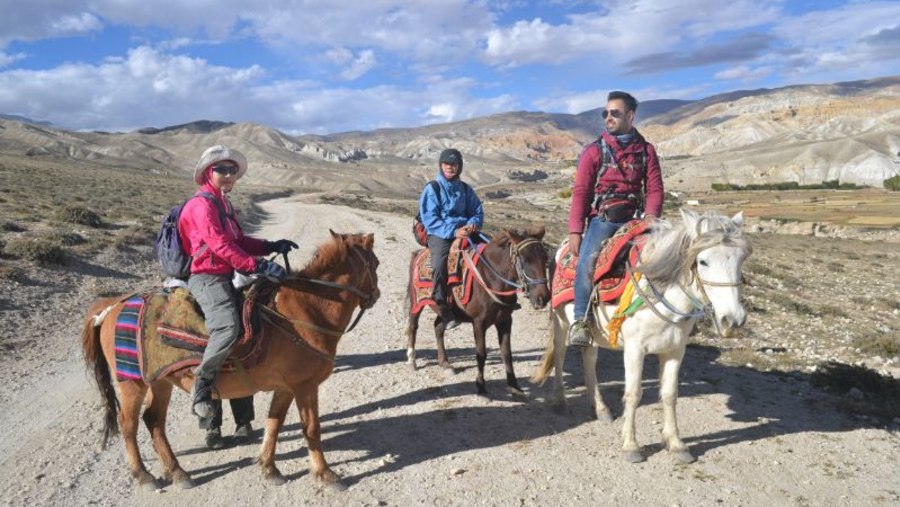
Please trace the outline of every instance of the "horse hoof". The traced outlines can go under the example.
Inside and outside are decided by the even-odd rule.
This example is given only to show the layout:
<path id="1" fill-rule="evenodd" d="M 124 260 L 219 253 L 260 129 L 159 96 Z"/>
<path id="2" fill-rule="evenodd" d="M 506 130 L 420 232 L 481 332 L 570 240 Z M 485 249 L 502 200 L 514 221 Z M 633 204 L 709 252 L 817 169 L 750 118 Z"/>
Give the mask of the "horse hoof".
<path id="1" fill-rule="evenodd" d="M 417 366 L 415 362 L 408 362 L 407 364 L 409 369 L 412 371 L 417 371 Z"/>
<path id="2" fill-rule="evenodd" d="M 612 416 L 608 411 L 597 412 L 596 416 L 599 422 L 606 424 L 611 424 L 614 420 Z"/>
<path id="3" fill-rule="evenodd" d="M 270 484 L 274 486 L 280 486 L 286 484 L 286 479 L 280 474 L 274 474 L 266 477 L 266 481 Z"/>
<path id="4" fill-rule="evenodd" d="M 438 363 L 440 367 L 445 369 L 452 370 L 453 368 L 452 364 L 448 361 L 445 360 Z"/>
<path id="5" fill-rule="evenodd" d="M 508 393 L 514 398 L 520 400 L 527 400 L 528 398 L 525 392 L 521 388 L 512 386 L 508 386 L 507 389 Z"/>
<path id="6" fill-rule="evenodd" d="M 624 454 L 624 458 L 626 462 L 634 464 L 643 462 L 644 458 L 642 454 L 638 451 L 626 451 Z"/>
<path id="7" fill-rule="evenodd" d="M 559 415 L 567 415 L 569 411 L 568 412 L 568 407 L 566 403 L 562 402 L 556 402 L 552 404 L 552 408 L 553 412 Z"/>
<path id="8" fill-rule="evenodd" d="M 673 456 L 676 461 L 682 464 L 689 464 L 695 462 L 696 458 L 687 450 L 673 452 Z"/>
<path id="9" fill-rule="evenodd" d="M 179 489 L 184 490 L 195 488 L 195 484 L 190 478 L 186 478 L 175 482 L 175 486 Z"/>
<path id="10" fill-rule="evenodd" d="M 339 480 L 328 484 L 328 487 L 331 491 L 336 492 L 342 492 L 347 490 L 348 486 Z"/>
<path id="11" fill-rule="evenodd" d="M 139 484 L 139 487 L 145 491 L 157 491 L 163 489 L 162 485 L 154 479 Z"/>

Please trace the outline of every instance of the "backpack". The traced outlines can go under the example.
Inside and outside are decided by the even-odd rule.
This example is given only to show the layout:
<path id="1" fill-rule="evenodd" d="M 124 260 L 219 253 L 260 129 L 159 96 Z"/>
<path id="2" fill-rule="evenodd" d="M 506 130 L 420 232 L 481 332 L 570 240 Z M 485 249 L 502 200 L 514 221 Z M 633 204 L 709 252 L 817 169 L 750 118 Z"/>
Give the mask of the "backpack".
<path id="1" fill-rule="evenodd" d="M 183 208 L 190 200 L 196 197 L 203 197 L 213 202 L 219 212 L 221 223 L 225 226 L 226 212 L 214 195 L 208 192 L 202 192 L 184 201 L 182 204 L 172 207 L 163 219 L 156 240 L 156 252 L 164 274 L 169 277 L 184 279 L 190 276 L 190 266 L 193 258 L 185 252 L 182 245 L 178 227 L 179 218 Z M 207 245 L 203 244 L 197 254 L 205 251 Z"/>
<path id="2" fill-rule="evenodd" d="M 414 219 L 412 228 L 413 234 L 417 243 L 422 246 L 427 246 L 427 233 L 421 219 L 421 215 L 419 211 L 416 215 Z M 441 202 L 441 195 L 439 185 L 436 180 L 432 180 L 429 182 L 436 195 L 439 205 Z"/>

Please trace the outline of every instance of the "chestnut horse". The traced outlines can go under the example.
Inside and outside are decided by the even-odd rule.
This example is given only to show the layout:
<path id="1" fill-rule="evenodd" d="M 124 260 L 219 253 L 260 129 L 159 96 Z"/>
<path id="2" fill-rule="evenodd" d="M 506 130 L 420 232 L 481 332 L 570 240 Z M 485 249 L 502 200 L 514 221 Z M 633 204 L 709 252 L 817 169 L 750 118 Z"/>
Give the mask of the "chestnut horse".
<path id="1" fill-rule="evenodd" d="M 459 320 L 473 324 L 478 372 L 476 380 L 477 394 L 486 396 L 484 369 L 486 358 L 485 334 L 488 328 L 495 326 L 497 330 L 501 356 L 506 369 L 508 389 L 513 395 L 523 397 L 524 393 L 519 386 L 512 364 L 511 344 L 512 312 L 519 307 L 516 301 L 518 292 L 524 292 L 535 309 L 543 309 L 550 300 L 550 293 L 547 283 L 547 270 L 548 256 L 541 241 L 545 232 L 543 226 L 523 232 L 505 229 L 494 236 L 483 252 L 481 259 L 478 263 L 470 301 L 463 309 L 455 304 L 453 311 Z M 410 262 L 408 292 L 410 308 L 406 333 L 408 340 L 407 358 L 410 366 L 416 370 L 415 342 L 421 313 L 413 313 L 415 296 L 413 283 L 414 262 L 419 252 L 415 252 Z M 445 324 L 438 315 L 434 323 L 438 365 L 449 369 L 451 365 L 447 358 L 444 342 Z"/>
<path id="2" fill-rule="evenodd" d="M 241 398 L 260 391 L 274 391 L 266 423 L 263 441 L 258 459 L 265 479 L 274 484 L 283 484 L 285 480 L 274 464 L 276 441 L 291 403 L 296 400 L 303 431 L 308 444 L 313 477 L 337 489 L 344 489 L 339 476 L 330 469 L 324 458 L 321 444 L 317 387 L 332 374 L 337 345 L 358 306 L 361 312 L 375 304 L 380 295 L 376 272 L 379 262 L 373 250 L 374 234 L 339 235 L 332 232 L 330 240 L 319 246 L 315 256 L 306 268 L 290 276 L 278 285 L 274 311 L 267 312 L 263 320 L 269 338 L 264 361 L 257 366 L 233 372 L 221 372 L 216 383 L 216 392 L 222 398 Z M 165 423 L 173 385 L 190 392 L 194 379 L 192 372 L 182 376 L 168 375 L 150 383 L 139 380 L 121 380 L 117 382 L 121 402 L 117 399 L 112 380 L 115 375 L 115 322 L 123 307 L 120 299 L 107 298 L 96 301 L 89 310 L 82 335 L 84 358 L 93 372 L 106 408 L 103 445 L 121 429 L 132 474 L 141 486 L 157 489 L 159 485 L 143 464 L 137 441 L 138 416 L 145 398 L 149 400 L 142 417 L 152 437 L 153 444 L 162 465 L 163 477 L 181 488 L 188 488 L 194 485 L 190 477 L 180 466 L 166 437 Z"/>

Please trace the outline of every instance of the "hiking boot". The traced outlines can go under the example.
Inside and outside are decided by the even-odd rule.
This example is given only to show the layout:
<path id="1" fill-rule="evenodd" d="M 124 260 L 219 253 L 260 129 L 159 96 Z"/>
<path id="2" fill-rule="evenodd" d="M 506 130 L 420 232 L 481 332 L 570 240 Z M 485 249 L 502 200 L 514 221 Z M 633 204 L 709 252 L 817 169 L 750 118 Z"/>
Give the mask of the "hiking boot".
<path id="1" fill-rule="evenodd" d="M 449 306 L 441 305 L 439 312 L 440 316 L 445 325 L 445 331 L 453 329 L 457 327 L 461 324 L 461 321 L 457 320 L 452 310 Z"/>
<path id="2" fill-rule="evenodd" d="M 576 320 L 570 327 L 568 334 L 569 346 L 588 347 L 592 345 L 592 337 L 589 330 L 587 322 L 583 320 Z"/>
<path id="3" fill-rule="evenodd" d="M 195 381 L 192 391 L 192 410 L 195 415 L 202 419 L 210 419 L 215 413 L 215 407 L 212 402 L 213 385 L 213 381 L 198 377 Z"/>
<path id="4" fill-rule="evenodd" d="M 222 436 L 220 428 L 212 428 L 207 431 L 205 442 L 207 447 L 212 450 L 216 450 L 221 449 L 225 447 L 225 442 Z"/>
<path id="5" fill-rule="evenodd" d="M 248 443 L 253 440 L 253 430 L 251 424 L 252 423 L 248 423 L 237 425 L 234 435 L 234 439 L 240 444 Z"/>

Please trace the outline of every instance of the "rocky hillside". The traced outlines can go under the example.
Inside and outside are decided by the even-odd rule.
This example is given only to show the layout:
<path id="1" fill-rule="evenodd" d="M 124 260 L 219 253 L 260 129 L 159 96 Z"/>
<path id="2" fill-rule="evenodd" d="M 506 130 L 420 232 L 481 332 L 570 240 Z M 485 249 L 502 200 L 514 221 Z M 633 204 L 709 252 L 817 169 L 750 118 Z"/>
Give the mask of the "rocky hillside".
<path id="1" fill-rule="evenodd" d="M 529 112 L 512 112 L 459 122 L 414 128 L 341 133 L 323 136 L 292 136 L 261 125 L 206 121 L 161 128 L 145 128 L 131 133 L 71 132 L 16 118 L 0 116 L 0 154 L 9 157 L 41 158 L 157 172 L 190 171 L 200 152 L 212 144 L 230 144 L 245 152 L 253 165 L 247 179 L 259 183 L 275 183 L 322 189 L 388 194 L 414 192 L 433 174 L 437 152 L 451 145 L 465 152 L 467 177 L 478 185 L 507 181 L 512 175 L 541 170 L 557 176 L 561 167 L 570 166 L 584 144 L 595 137 L 601 127 L 600 108 L 576 115 Z M 701 191 L 716 182 L 747 183 L 795 181 L 805 184 L 834 180 L 880 186 L 883 180 L 900 171 L 900 78 L 894 77 L 861 82 L 731 92 L 696 101 L 658 100 L 641 103 L 638 128 L 659 147 L 668 188 Z"/>

